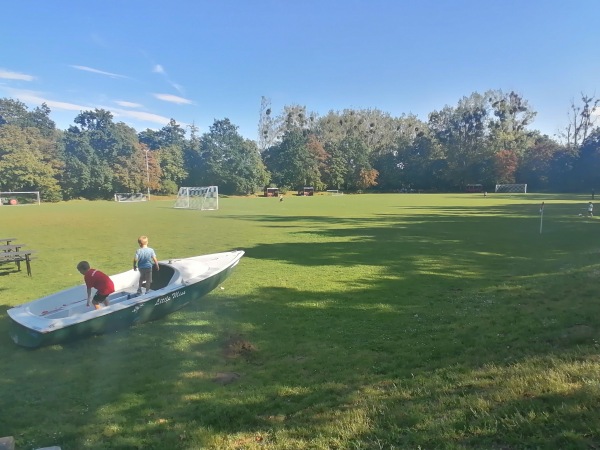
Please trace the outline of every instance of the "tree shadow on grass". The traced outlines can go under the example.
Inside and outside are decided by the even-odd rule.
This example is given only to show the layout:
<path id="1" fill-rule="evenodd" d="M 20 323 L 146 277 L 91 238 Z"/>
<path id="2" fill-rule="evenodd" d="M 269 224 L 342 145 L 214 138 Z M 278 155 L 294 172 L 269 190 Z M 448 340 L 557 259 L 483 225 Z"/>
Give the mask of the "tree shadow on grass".
<path id="1" fill-rule="evenodd" d="M 592 340 L 597 338 L 589 287 L 590 240 L 595 232 L 587 223 L 571 221 L 570 204 L 551 216 L 547 233 L 540 236 L 529 206 L 516 205 L 509 208 L 440 209 L 438 214 L 388 214 L 372 218 L 267 218 L 268 226 L 290 226 L 290 243 L 258 244 L 249 249 L 232 282 L 255 286 L 243 296 L 214 293 L 168 318 L 112 334 L 28 352 L 11 345 L 0 347 L 1 360 L 12 362 L 0 376 L 3 399 L 13 407 L 0 411 L 0 435 L 17 435 L 20 447 L 62 444 L 67 448 L 106 448 L 107 438 L 113 448 L 185 448 L 202 441 L 201 433 L 242 434 L 237 446 L 278 448 L 273 433 L 284 433 L 309 445 L 312 438 L 329 436 L 333 444 L 338 438 L 335 424 L 346 411 L 366 414 L 365 431 L 357 431 L 342 442 L 365 447 L 379 443 L 437 448 L 528 447 L 576 446 L 597 442 L 597 434 L 577 440 L 564 433 L 557 439 L 557 430 L 582 420 L 581 429 L 591 424 L 583 410 L 594 408 L 594 397 L 573 390 L 562 395 L 518 392 L 507 402 L 485 393 L 486 385 L 474 386 L 489 404 L 483 412 L 459 400 L 469 393 L 468 385 L 482 378 L 481 367 L 494 366 L 506 371 L 488 375 L 491 386 L 515 377 L 508 370 L 533 358 L 555 358 L 566 361 L 593 354 Z M 244 266 L 284 261 L 303 281 L 287 287 L 285 272 L 244 280 Z M 226 356 L 232 335 L 248 342 L 247 352 Z M 217 383 L 219 372 L 239 374 L 230 384 Z M 586 333 L 563 337 L 567 331 L 584 324 L 590 328 Z M 543 419 L 516 417 L 537 410 Z M 373 267 L 359 276 L 352 275 L 357 267 Z M 315 227 L 298 226 L 296 222 L 312 221 Z M 522 436 L 521 446 L 515 444 L 515 436 Z M 501 422 L 514 415 L 514 424 Z M 49 430 L 61 430 L 58 439 Z M 382 396 L 369 399 L 374 390 Z M 525 248 L 523 235 L 531 241 Z"/>

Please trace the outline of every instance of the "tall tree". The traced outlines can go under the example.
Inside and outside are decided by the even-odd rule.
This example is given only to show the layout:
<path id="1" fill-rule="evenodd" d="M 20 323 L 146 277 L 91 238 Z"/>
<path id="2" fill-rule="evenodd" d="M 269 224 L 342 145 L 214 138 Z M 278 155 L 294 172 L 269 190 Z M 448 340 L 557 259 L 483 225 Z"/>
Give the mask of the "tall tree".
<path id="1" fill-rule="evenodd" d="M 39 129 L 33 128 L 22 128 L 12 125 L 0 126 L 0 190 L 25 191 L 40 191 L 41 198 L 47 201 L 57 201 L 62 199 L 62 193 L 58 181 L 57 162 L 50 157 L 45 149 L 53 143 L 43 136 Z"/>
<path id="2" fill-rule="evenodd" d="M 497 89 L 497 91 L 489 91 L 484 94 L 488 97 L 492 109 L 493 117 L 490 121 L 490 137 L 493 141 L 495 151 L 506 150 L 513 151 L 520 157 L 523 152 L 532 142 L 532 135 L 527 128 L 532 122 L 537 114 L 530 107 L 527 101 L 512 90 L 508 95 Z"/>
<path id="3" fill-rule="evenodd" d="M 274 144 L 277 134 L 274 125 L 274 119 L 272 113 L 271 101 L 268 97 L 261 96 L 261 104 L 259 113 L 258 134 L 258 147 L 261 153 Z"/>
<path id="4" fill-rule="evenodd" d="M 117 157 L 115 164 L 112 165 L 114 176 L 113 184 L 115 192 L 146 192 L 150 190 L 157 191 L 161 189 L 161 180 L 162 172 L 155 151 L 151 151 L 144 144 L 136 143 L 132 154 Z"/>
<path id="5" fill-rule="evenodd" d="M 201 138 L 199 135 L 199 128 L 193 124 L 188 126 L 190 131 L 190 138 L 185 143 L 183 149 L 183 157 L 184 161 L 183 168 L 187 173 L 187 176 L 184 182 L 187 186 L 193 186 L 198 183 L 194 180 L 199 180 L 201 176 L 201 168 L 202 164 L 201 155 Z"/>
<path id="6" fill-rule="evenodd" d="M 574 167 L 574 172 L 575 178 L 579 183 L 578 190 L 589 191 L 593 189 L 600 188 L 600 127 L 596 127 L 591 133 L 587 135 L 580 148 L 579 157 Z"/>
<path id="7" fill-rule="evenodd" d="M 0 126 L 8 124 L 14 125 L 23 128 L 32 127 L 38 129 L 42 135 L 48 138 L 56 139 L 56 126 L 55 122 L 51 120 L 49 116 L 51 111 L 47 104 L 43 103 L 32 111 L 28 111 L 27 105 L 17 100 L 7 99 L 0 99 Z"/>
<path id="8" fill-rule="evenodd" d="M 535 192 L 550 190 L 552 187 L 550 183 L 551 179 L 551 166 L 556 154 L 561 150 L 561 146 L 556 142 L 547 136 L 537 135 L 533 145 L 527 149 L 523 156 L 519 167 L 517 170 L 517 178 L 528 184 L 528 190 Z"/>
<path id="9" fill-rule="evenodd" d="M 304 130 L 297 128 L 286 132 L 280 143 L 268 149 L 263 155 L 266 166 L 273 176 L 273 182 L 282 188 L 289 189 L 296 189 L 305 186 L 314 186 L 317 190 L 322 186 L 319 169 L 320 165 L 319 160 L 315 151 L 319 152 L 318 147 L 314 145 L 309 146 L 309 138 L 310 134 Z"/>
<path id="10" fill-rule="evenodd" d="M 255 192 L 257 188 L 264 186 L 268 181 L 268 177 L 263 165 L 258 149 L 255 144 L 250 145 L 237 131 L 238 127 L 232 124 L 228 118 L 221 120 L 216 120 L 210 128 L 209 132 L 204 134 L 201 139 L 199 173 L 195 185 L 218 185 L 220 192 L 228 194 L 246 194 Z"/>
<path id="11" fill-rule="evenodd" d="M 493 180 L 493 151 L 487 139 L 489 118 L 485 98 L 476 92 L 469 97 L 463 97 L 459 102 L 456 108 L 446 107 L 440 111 L 434 111 L 429 116 L 429 127 L 445 151 L 448 168 L 446 174 L 447 180 L 456 189 L 461 189 L 468 183 L 488 183 Z"/>
<path id="12" fill-rule="evenodd" d="M 578 149 L 579 145 L 585 140 L 594 127 L 598 116 L 595 114 L 599 107 L 600 101 L 593 96 L 589 96 L 582 93 L 581 98 L 582 106 L 577 105 L 572 100 L 569 115 L 569 123 L 565 129 L 560 135 L 564 140 L 567 147 Z"/>
<path id="13" fill-rule="evenodd" d="M 2 98 L 0 101 L 0 126 L 5 125 L 13 125 L 23 127 L 27 120 L 28 112 L 27 106 L 22 101 L 6 98 Z"/>
<path id="14" fill-rule="evenodd" d="M 177 145 L 172 145 L 170 146 L 163 147 L 157 152 L 162 175 L 160 184 L 162 193 L 167 194 L 174 194 L 178 192 L 179 187 L 186 178 L 188 174 L 184 166 L 184 151 Z"/>
<path id="15" fill-rule="evenodd" d="M 89 135 L 72 126 L 64 135 L 65 167 L 62 183 L 65 199 L 71 199 L 80 197 L 90 199 L 111 198 L 115 191 L 113 187 L 113 172 L 107 161 L 101 158 L 89 142 Z"/>
<path id="16" fill-rule="evenodd" d="M 339 150 L 344 156 L 347 170 L 344 182 L 346 190 L 361 190 L 366 189 L 377 184 L 376 180 L 378 172 L 371 167 L 367 144 L 360 139 L 355 137 L 348 137 L 339 142 Z"/>

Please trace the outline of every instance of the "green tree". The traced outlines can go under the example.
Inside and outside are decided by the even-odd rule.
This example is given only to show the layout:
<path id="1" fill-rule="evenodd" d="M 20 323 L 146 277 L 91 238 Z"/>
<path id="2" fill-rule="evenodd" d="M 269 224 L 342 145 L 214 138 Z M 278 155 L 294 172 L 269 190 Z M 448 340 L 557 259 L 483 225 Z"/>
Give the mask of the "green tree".
<path id="1" fill-rule="evenodd" d="M 369 152 L 367 144 L 358 138 L 352 137 L 348 137 L 340 141 L 339 148 L 344 156 L 347 169 L 344 183 L 346 190 L 359 190 L 366 189 L 377 184 L 376 180 L 378 172 L 372 168 L 370 163 Z"/>
<path id="2" fill-rule="evenodd" d="M 489 184 L 494 178 L 493 167 L 493 150 L 490 146 L 487 138 L 489 117 L 485 98 L 476 92 L 469 97 L 463 97 L 455 109 L 447 106 L 440 111 L 435 111 L 429 114 L 429 127 L 440 144 L 446 156 L 447 169 L 445 175 L 450 186 L 455 189 L 462 189 L 466 184 L 473 183 Z"/>
<path id="3" fill-rule="evenodd" d="M 346 161 L 346 157 L 339 143 L 330 142 L 325 145 L 326 157 L 325 166 L 322 170 L 322 179 L 327 188 L 334 189 L 343 189 L 345 185 L 346 176 L 348 172 L 348 167 Z"/>
<path id="4" fill-rule="evenodd" d="M 115 191 L 113 187 L 113 172 L 108 162 L 98 154 L 90 142 L 90 135 L 73 126 L 63 136 L 65 159 L 65 169 L 62 181 L 63 190 L 66 198 L 70 199 L 79 197 L 93 199 L 111 198 Z"/>
<path id="5" fill-rule="evenodd" d="M 527 183 L 529 191 L 536 192 L 548 190 L 552 189 L 551 182 L 551 168 L 556 155 L 562 150 L 562 147 L 556 142 L 547 136 L 538 135 L 531 147 L 527 149 L 523 156 L 519 167 L 517 170 L 517 178 Z"/>
<path id="6" fill-rule="evenodd" d="M 188 174 L 184 167 L 184 153 L 180 146 L 176 145 L 171 145 L 159 149 L 157 153 L 162 176 L 161 177 L 161 193 L 168 194 L 173 194 L 177 193 L 180 185 L 186 178 Z"/>
<path id="7" fill-rule="evenodd" d="M 220 192 L 228 194 L 247 194 L 255 192 L 257 188 L 264 186 L 268 181 L 268 175 L 265 169 L 258 150 L 255 144 L 245 140 L 237 131 L 238 127 L 233 124 L 226 118 L 214 122 L 209 131 L 202 136 L 200 141 L 200 164 L 198 170 L 198 178 L 194 184 L 199 186 L 218 185 Z"/>
<path id="8" fill-rule="evenodd" d="M 143 144 L 137 143 L 134 147 L 134 152 L 130 155 L 118 157 L 112 167 L 114 176 L 113 185 L 115 192 L 133 192 L 144 193 L 150 190 L 155 191 L 160 191 L 161 187 L 161 170 L 157 158 L 156 152 L 152 152 Z"/>
<path id="9" fill-rule="evenodd" d="M 152 150 L 157 150 L 164 147 L 176 145 L 182 148 L 185 143 L 185 131 L 174 119 L 170 119 L 169 124 L 157 131 L 148 129 L 139 133 L 138 136 L 139 141 L 147 146 Z"/>
<path id="10" fill-rule="evenodd" d="M 581 146 L 579 153 L 579 157 L 574 166 L 574 174 L 578 184 L 578 190 L 587 191 L 600 187 L 600 127 L 595 127 L 586 137 Z"/>
<path id="11" fill-rule="evenodd" d="M 32 111 L 29 111 L 26 105 L 18 100 L 8 99 L 0 99 L 0 126 L 5 125 L 14 125 L 24 129 L 30 127 L 38 129 L 43 136 L 47 138 L 55 139 L 57 130 L 55 122 L 51 120 L 49 116 L 51 111 L 46 102 Z"/>
<path id="12" fill-rule="evenodd" d="M 112 114 L 108 111 L 100 109 L 92 111 L 83 111 L 73 120 L 77 126 L 71 126 L 64 135 L 66 168 L 64 186 L 70 197 L 83 197 L 92 199 L 103 198 L 111 198 L 115 192 L 134 189 L 137 183 L 135 174 L 144 172 L 145 166 L 137 157 L 139 142 L 136 131 L 124 123 L 114 123 Z"/>
<path id="13" fill-rule="evenodd" d="M 0 126 L 0 190 L 25 191 L 40 191 L 41 198 L 46 201 L 57 201 L 62 199 L 62 193 L 57 179 L 58 175 L 56 163 L 46 150 L 53 142 L 48 140 L 37 128 L 22 128 L 12 125 Z"/>
<path id="14" fill-rule="evenodd" d="M 309 140 L 310 134 L 304 130 L 297 128 L 286 132 L 280 143 L 268 149 L 263 155 L 267 169 L 271 172 L 273 182 L 282 188 L 289 189 L 294 189 L 306 186 L 314 186 L 317 190 L 322 187 L 319 158 L 315 153 L 317 147 L 309 145 Z"/>

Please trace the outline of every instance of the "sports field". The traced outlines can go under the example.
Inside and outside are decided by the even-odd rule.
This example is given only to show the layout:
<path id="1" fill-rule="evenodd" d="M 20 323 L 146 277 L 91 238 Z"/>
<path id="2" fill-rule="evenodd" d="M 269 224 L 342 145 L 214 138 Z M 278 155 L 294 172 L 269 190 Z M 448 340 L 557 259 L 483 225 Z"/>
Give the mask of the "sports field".
<path id="1" fill-rule="evenodd" d="M 32 277 L 0 265 L 0 436 L 15 436 L 18 450 L 58 445 L 64 450 L 99 449 L 560 449 L 600 449 L 600 333 L 599 329 L 600 219 L 584 217 L 588 196 L 477 194 L 386 194 L 271 198 L 221 198 L 218 211 L 174 210 L 172 200 L 131 203 L 73 201 L 68 203 L 0 207 L 0 237 L 14 237 L 37 251 Z M 243 248 L 247 253 L 230 278 L 201 301 L 159 321 L 111 334 L 32 351 L 17 347 L 8 336 L 7 308 L 83 282 L 75 267 L 82 258 L 108 274 L 129 270 L 140 234 L 147 235 L 160 260 Z M 541 234 L 540 204 L 545 201 Z"/>

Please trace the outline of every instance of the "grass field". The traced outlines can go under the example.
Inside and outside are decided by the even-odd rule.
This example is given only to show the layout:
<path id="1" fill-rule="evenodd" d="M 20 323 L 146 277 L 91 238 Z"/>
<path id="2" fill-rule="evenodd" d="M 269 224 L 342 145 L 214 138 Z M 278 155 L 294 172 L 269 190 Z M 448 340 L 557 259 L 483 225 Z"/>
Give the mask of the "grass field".
<path id="1" fill-rule="evenodd" d="M 174 210 L 172 200 L 143 203 L 81 202 L 0 208 L 0 237 L 14 237 L 38 252 L 31 277 L 0 265 L 0 436 L 14 436 L 19 450 L 58 445 L 64 450 L 99 449 L 578 449 L 600 448 L 600 330 L 598 324 L 599 218 L 581 217 L 589 197 L 545 195 L 393 194 L 289 197 L 282 202 L 271 198 L 222 198 L 219 211 Z M 109 274 L 129 270 L 139 234 L 147 234 L 160 260 L 243 248 L 247 252 L 231 278 L 202 300 L 164 319 L 120 332 L 35 350 L 20 349 L 8 338 L 7 308 L 83 282 L 75 267 L 82 258 Z M 546 202 L 541 235 L 539 204 Z"/>

